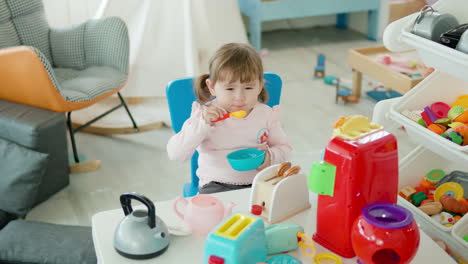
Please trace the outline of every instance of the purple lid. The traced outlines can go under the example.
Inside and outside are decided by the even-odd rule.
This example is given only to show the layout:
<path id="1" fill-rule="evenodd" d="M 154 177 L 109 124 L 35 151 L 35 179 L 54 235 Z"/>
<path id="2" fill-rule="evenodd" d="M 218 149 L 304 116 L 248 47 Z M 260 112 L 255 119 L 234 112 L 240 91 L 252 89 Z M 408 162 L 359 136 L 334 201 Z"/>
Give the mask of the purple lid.
<path id="1" fill-rule="evenodd" d="M 365 220 L 372 225 L 385 229 L 401 229 L 410 225 L 413 221 L 413 215 L 406 209 L 402 207 L 395 204 L 389 203 L 373 203 L 366 206 L 362 209 L 362 215 Z"/>

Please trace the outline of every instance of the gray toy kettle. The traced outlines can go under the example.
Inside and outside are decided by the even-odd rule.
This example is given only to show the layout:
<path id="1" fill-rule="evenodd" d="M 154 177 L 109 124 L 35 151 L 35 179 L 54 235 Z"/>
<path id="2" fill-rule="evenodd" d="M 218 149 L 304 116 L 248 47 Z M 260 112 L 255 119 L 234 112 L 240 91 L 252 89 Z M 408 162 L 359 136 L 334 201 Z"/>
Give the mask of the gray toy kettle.
<path id="1" fill-rule="evenodd" d="M 134 193 L 125 193 L 120 196 L 120 202 L 124 212 L 125 216 L 121 221 L 117 227 L 114 234 L 114 247 L 117 252 L 123 256 L 134 259 L 145 259 L 155 257 L 163 253 L 169 247 L 169 232 L 167 227 L 163 221 L 156 215 L 154 204 L 145 196 Z M 133 211 L 131 204 L 132 199 L 139 201 L 147 207 L 147 211 L 143 210 L 137 210 Z"/>

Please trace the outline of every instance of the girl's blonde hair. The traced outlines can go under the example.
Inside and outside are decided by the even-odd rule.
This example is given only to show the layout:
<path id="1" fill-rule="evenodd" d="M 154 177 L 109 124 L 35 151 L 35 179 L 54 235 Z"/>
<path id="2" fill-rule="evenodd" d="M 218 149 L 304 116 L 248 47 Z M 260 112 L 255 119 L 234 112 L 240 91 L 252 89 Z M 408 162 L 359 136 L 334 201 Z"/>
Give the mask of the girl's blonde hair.
<path id="1" fill-rule="evenodd" d="M 210 101 L 212 96 L 206 84 L 206 80 L 209 78 L 214 84 L 219 80 L 226 80 L 228 77 L 230 81 L 234 80 L 238 80 L 242 83 L 250 82 L 256 80 L 263 81 L 263 67 L 261 59 L 256 50 L 251 46 L 247 44 L 235 43 L 228 43 L 219 48 L 210 60 L 209 67 L 209 74 L 203 74 L 198 77 L 195 82 L 195 94 L 199 101 L 203 103 Z M 268 101 L 268 94 L 264 86 L 258 97 L 258 102 L 265 103 Z"/>

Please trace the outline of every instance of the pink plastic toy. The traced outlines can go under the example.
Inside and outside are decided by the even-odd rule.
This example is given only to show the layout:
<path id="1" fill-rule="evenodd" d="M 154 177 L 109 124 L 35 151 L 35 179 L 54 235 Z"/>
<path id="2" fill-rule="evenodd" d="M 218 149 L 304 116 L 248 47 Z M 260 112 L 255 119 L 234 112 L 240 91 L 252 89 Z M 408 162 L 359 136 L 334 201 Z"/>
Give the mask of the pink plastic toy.
<path id="1" fill-rule="evenodd" d="M 395 71 L 402 72 L 410 74 L 415 74 L 420 73 L 417 69 L 416 71 L 417 64 L 418 63 L 405 60 L 397 60 L 388 55 L 382 55 L 377 58 L 377 61 L 387 66 L 393 70 Z"/>
<path id="2" fill-rule="evenodd" d="M 206 235 L 225 218 L 232 214 L 232 209 L 236 204 L 232 202 L 225 207 L 219 199 L 213 196 L 206 194 L 199 194 L 191 199 L 190 201 L 182 197 L 178 197 L 173 204 L 173 208 L 175 212 L 187 225 L 193 234 Z M 178 204 L 181 203 L 185 204 L 185 209 L 182 214 L 178 209 Z"/>

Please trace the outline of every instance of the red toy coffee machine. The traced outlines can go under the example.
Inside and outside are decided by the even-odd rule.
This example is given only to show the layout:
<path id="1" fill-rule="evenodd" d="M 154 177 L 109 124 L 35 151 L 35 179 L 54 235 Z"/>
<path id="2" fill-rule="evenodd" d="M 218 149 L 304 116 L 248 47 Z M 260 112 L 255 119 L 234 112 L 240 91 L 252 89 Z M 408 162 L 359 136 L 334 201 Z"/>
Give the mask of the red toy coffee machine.
<path id="1" fill-rule="evenodd" d="M 313 237 L 315 241 L 332 251 L 346 258 L 355 257 L 351 242 L 351 229 L 356 218 L 361 214 L 361 210 L 370 203 L 381 202 L 396 203 L 398 190 L 398 161 L 397 142 L 395 137 L 377 125 L 371 124 L 367 118 L 362 116 L 352 116 L 347 118 L 342 118 L 335 125 L 335 137 L 330 140 L 325 150 L 324 161 L 313 166 L 309 178 L 309 188 L 316 192 L 311 186 L 311 181 L 321 182 L 326 181 L 324 177 L 334 176 L 334 183 L 331 187 L 332 196 L 324 195 L 318 191 L 317 228 Z M 330 171 L 334 172 L 334 175 L 330 175 Z"/>

